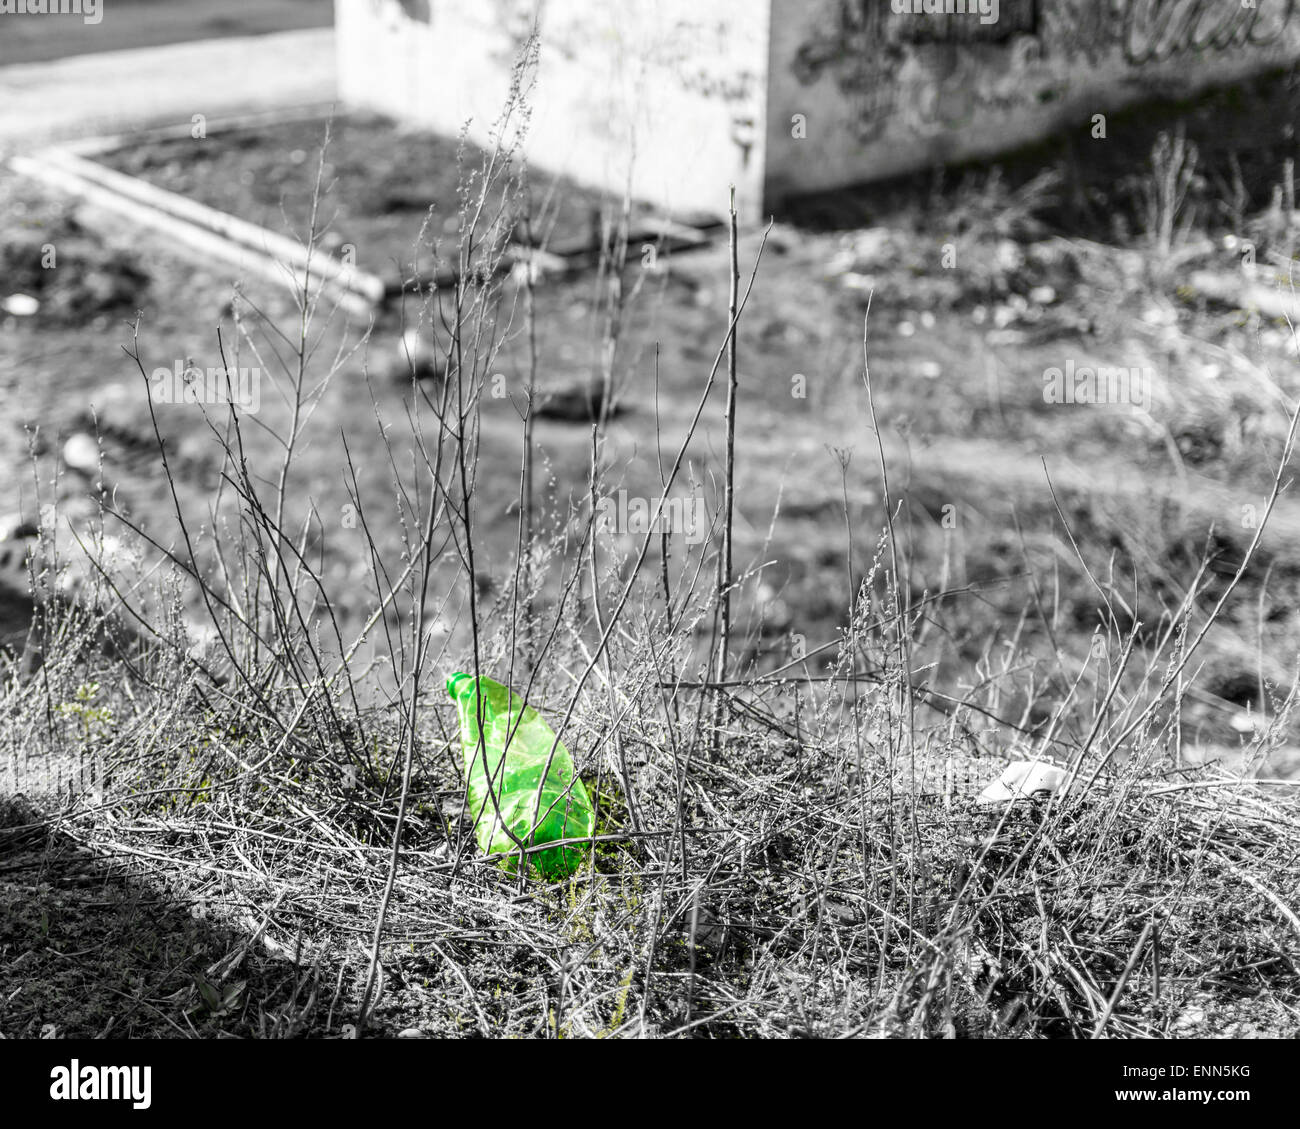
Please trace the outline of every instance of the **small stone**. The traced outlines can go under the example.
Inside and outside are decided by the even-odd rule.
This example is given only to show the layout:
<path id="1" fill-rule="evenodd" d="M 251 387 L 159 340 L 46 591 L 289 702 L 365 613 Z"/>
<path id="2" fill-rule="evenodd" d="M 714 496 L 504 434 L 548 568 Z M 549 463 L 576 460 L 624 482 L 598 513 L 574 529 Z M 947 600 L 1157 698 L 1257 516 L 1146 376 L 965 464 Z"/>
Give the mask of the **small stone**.
<path id="1" fill-rule="evenodd" d="M 995 260 L 999 268 L 1004 271 L 1018 270 L 1024 263 L 1024 255 L 1019 246 L 1013 241 L 1009 239 L 1003 239 L 996 245 Z"/>
<path id="2" fill-rule="evenodd" d="M 851 271 L 856 264 L 856 256 L 851 248 L 845 248 L 838 251 L 827 264 L 827 273 L 831 275 L 842 275 Z"/>
<path id="3" fill-rule="evenodd" d="M 858 915 L 853 907 L 828 898 L 823 900 L 823 907 L 825 918 L 840 925 L 854 925 L 859 920 Z"/>
<path id="4" fill-rule="evenodd" d="M 572 422 L 593 422 L 601 418 L 605 395 L 603 383 L 596 381 L 577 380 L 569 383 L 538 390 L 534 411 L 535 418 Z M 612 410 L 609 415 L 618 414 Z"/>
<path id="5" fill-rule="evenodd" d="M 1233 729 L 1242 734 L 1249 734 L 1263 728 L 1260 717 L 1248 711 L 1241 711 L 1232 716 L 1229 723 Z"/>
<path id="6" fill-rule="evenodd" d="M 375 363 L 383 378 L 394 383 L 408 383 L 413 379 L 417 381 L 444 379 L 446 366 L 446 358 L 437 354 L 435 350 L 416 329 L 407 329 L 394 347 L 385 354 L 380 356 Z"/>
<path id="7" fill-rule="evenodd" d="M 39 299 L 23 293 L 14 293 L 0 301 L 0 307 L 7 313 L 14 316 L 23 317 L 32 316 L 38 311 L 40 304 Z"/>
<path id="8" fill-rule="evenodd" d="M 65 442 L 62 452 L 63 463 L 69 468 L 90 475 L 98 474 L 99 466 L 99 451 L 97 443 L 90 435 L 83 433 L 76 433 Z"/>
<path id="9" fill-rule="evenodd" d="M 398 1033 L 397 1037 L 400 1039 L 423 1039 L 427 1037 L 421 1029 L 415 1028 L 407 1028 Z"/>

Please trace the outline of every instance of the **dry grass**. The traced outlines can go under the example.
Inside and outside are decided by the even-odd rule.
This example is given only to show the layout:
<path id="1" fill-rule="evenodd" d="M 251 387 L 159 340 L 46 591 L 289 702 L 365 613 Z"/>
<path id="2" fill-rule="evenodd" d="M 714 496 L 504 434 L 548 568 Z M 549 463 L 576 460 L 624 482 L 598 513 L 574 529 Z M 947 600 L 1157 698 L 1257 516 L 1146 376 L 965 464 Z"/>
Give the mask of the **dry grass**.
<path id="1" fill-rule="evenodd" d="M 382 989 L 369 1021 L 374 1033 L 505 1036 L 703 1035 L 1148 1036 L 1228 1034 L 1224 1014 L 1274 1036 L 1295 1030 L 1300 928 L 1293 911 L 1300 847 L 1295 798 L 1209 769 L 1171 773 L 1161 757 L 1140 755 L 1075 798 L 991 811 L 974 803 L 974 791 L 995 766 L 971 755 L 957 723 L 920 731 L 917 767 L 904 760 L 888 692 L 856 703 L 852 685 L 736 687 L 713 761 L 694 691 L 662 692 L 652 672 L 673 666 L 671 646 L 629 646 L 614 667 L 644 672 L 619 678 L 616 717 L 594 693 L 565 733 L 599 802 L 599 843 L 570 882 L 523 884 L 474 856 L 452 751 L 450 709 L 430 702 L 415 756 L 401 855 L 381 946 Z M 30 955 L 22 979 L 45 988 L 9 999 L 2 1022 L 8 1034 L 52 1023 L 64 1034 L 98 1035 L 115 1015 L 118 1034 L 345 1034 L 355 1024 L 367 967 L 367 939 L 384 895 L 396 801 L 397 734 L 376 723 L 370 756 L 305 738 L 278 754 L 244 708 L 164 673 L 91 738 L 95 781 L 4 828 L 6 884 L 29 891 L 3 942 Z M 120 935 L 75 904 L 83 881 L 118 914 Z M 48 762 L 39 716 L 5 731 L 24 735 L 31 762 Z M 76 718 L 58 722 L 53 749 L 77 748 Z M 624 792 L 610 737 L 622 733 L 630 788 Z M 205 985 L 239 994 L 227 1008 L 205 1003 Z M 48 670 L 54 695 L 71 691 L 70 671 Z"/>

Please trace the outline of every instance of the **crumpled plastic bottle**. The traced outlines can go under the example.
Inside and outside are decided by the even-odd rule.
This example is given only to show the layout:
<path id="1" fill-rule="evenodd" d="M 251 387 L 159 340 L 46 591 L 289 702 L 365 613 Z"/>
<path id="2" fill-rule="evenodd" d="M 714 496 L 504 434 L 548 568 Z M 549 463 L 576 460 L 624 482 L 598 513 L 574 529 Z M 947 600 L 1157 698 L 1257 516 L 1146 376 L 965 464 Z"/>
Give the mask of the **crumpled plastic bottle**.
<path id="1" fill-rule="evenodd" d="M 478 694 L 473 676 L 457 672 L 448 680 L 447 689 L 459 712 L 463 760 L 468 786 L 468 803 L 478 845 L 485 854 L 504 854 L 503 867 L 513 872 L 518 866 L 518 848 L 508 831 L 525 842 L 536 818 L 538 822 L 532 845 L 592 836 L 594 829 L 594 810 L 582 780 L 576 776 L 572 757 L 543 718 L 505 685 L 485 677 L 478 678 Z M 528 854 L 530 864 L 543 878 L 565 878 L 580 866 L 586 848 L 577 844 Z M 482 699 L 483 739 L 480 746 L 477 700 Z"/>
<path id="2" fill-rule="evenodd" d="M 1008 765 L 999 778 L 991 783 L 980 793 L 977 802 L 983 804 L 1003 803 L 1043 795 L 1064 794 L 1069 774 L 1066 770 L 1049 762 L 1037 761 L 1015 761 Z"/>

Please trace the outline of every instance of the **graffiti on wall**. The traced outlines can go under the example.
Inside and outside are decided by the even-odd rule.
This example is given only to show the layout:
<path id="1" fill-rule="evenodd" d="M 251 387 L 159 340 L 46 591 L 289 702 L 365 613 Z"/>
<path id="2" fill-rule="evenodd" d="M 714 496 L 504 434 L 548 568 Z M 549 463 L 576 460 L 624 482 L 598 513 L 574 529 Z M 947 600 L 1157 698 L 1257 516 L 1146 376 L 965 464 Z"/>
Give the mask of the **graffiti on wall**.
<path id="1" fill-rule="evenodd" d="M 1000 0 L 988 6 L 969 0 L 963 12 L 943 12 L 944 0 L 835 0 L 829 6 L 831 17 L 799 46 L 789 64 L 796 80 L 808 86 L 830 76 L 851 106 L 853 131 L 862 143 L 877 140 L 886 130 L 925 135 L 958 129 L 970 123 L 978 113 L 1004 111 L 1063 98 L 1071 80 L 1071 64 L 1111 62 L 1120 69 L 1158 65 L 1185 56 L 1201 57 L 1235 51 L 1262 51 L 1280 42 L 1288 31 L 1300 0 L 1254 0 L 1254 6 L 1243 6 L 1243 0 Z M 987 23 L 978 15 L 981 7 L 997 12 Z"/>
<path id="2" fill-rule="evenodd" d="M 982 23 L 975 3 L 970 3 L 971 12 L 928 15 L 921 11 L 895 12 L 896 0 L 834 0 L 831 19 L 799 47 L 789 65 L 798 82 L 810 85 L 830 75 L 851 106 L 855 133 L 861 142 L 875 141 L 888 127 L 919 134 L 962 127 L 977 109 L 1024 99 L 1022 72 L 1040 53 L 1040 39 L 1033 33 L 1037 26 L 1037 0 L 999 0 L 995 22 Z"/>
<path id="3" fill-rule="evenodd" d="M 622 74 L 638 74 L 648 69 L 686 93 L 727 104 L 753 105 L 761 95 L 763 76 L 752 64 L 762 51 L 754 26 L 733 12 L 711 15 L 706 4 L 701 13 L 691 13 L 692 4 L 674 0 L 666 8 L 680 12 L 674 19 L 665 15 L 665 6 L 611 5 L 594 15 L 589 0 L 565 0 L 542 6 L 539 24 L 545 47 L 571 61 L 580 60 L 612 60 Z M 530 10 L 534 0 L 494 0 L 501 12 Z M 498 16 L 499 26 L 510 26 L 506 15 Z"/>
<path id="4" fill-rule="evenodd" d="M 1248 7 L 1239 0 L 1110 0 L 1114 11 L 1112 25 L 1126 62 L 1138 66 L 1166 61 L 1190 52 L 1200 54 L 1246 48 L 1265 48 L 1277 42 L 1285 32 L 1294 12 L 1297 0 L 1254 0 Z"/>

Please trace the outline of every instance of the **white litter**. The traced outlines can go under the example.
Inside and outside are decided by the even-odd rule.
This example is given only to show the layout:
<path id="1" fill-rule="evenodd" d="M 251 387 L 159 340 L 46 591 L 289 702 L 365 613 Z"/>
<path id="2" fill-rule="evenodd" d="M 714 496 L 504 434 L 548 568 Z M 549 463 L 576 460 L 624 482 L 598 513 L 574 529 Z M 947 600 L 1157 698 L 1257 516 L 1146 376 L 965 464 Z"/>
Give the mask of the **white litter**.
<path id="1" fill-rule="evenodd" d="M 1010 764 L 998 779 L 989 784 L 980 794 L 978 802 L 987 804 L 1008 802 L 1018 799 L 1030 798 L 1040 793 L 1051 795 L 1063 793 L 1068 775 L 1065 770 L 1051 763 L 1030 761 L 1017 761 Z"/>

